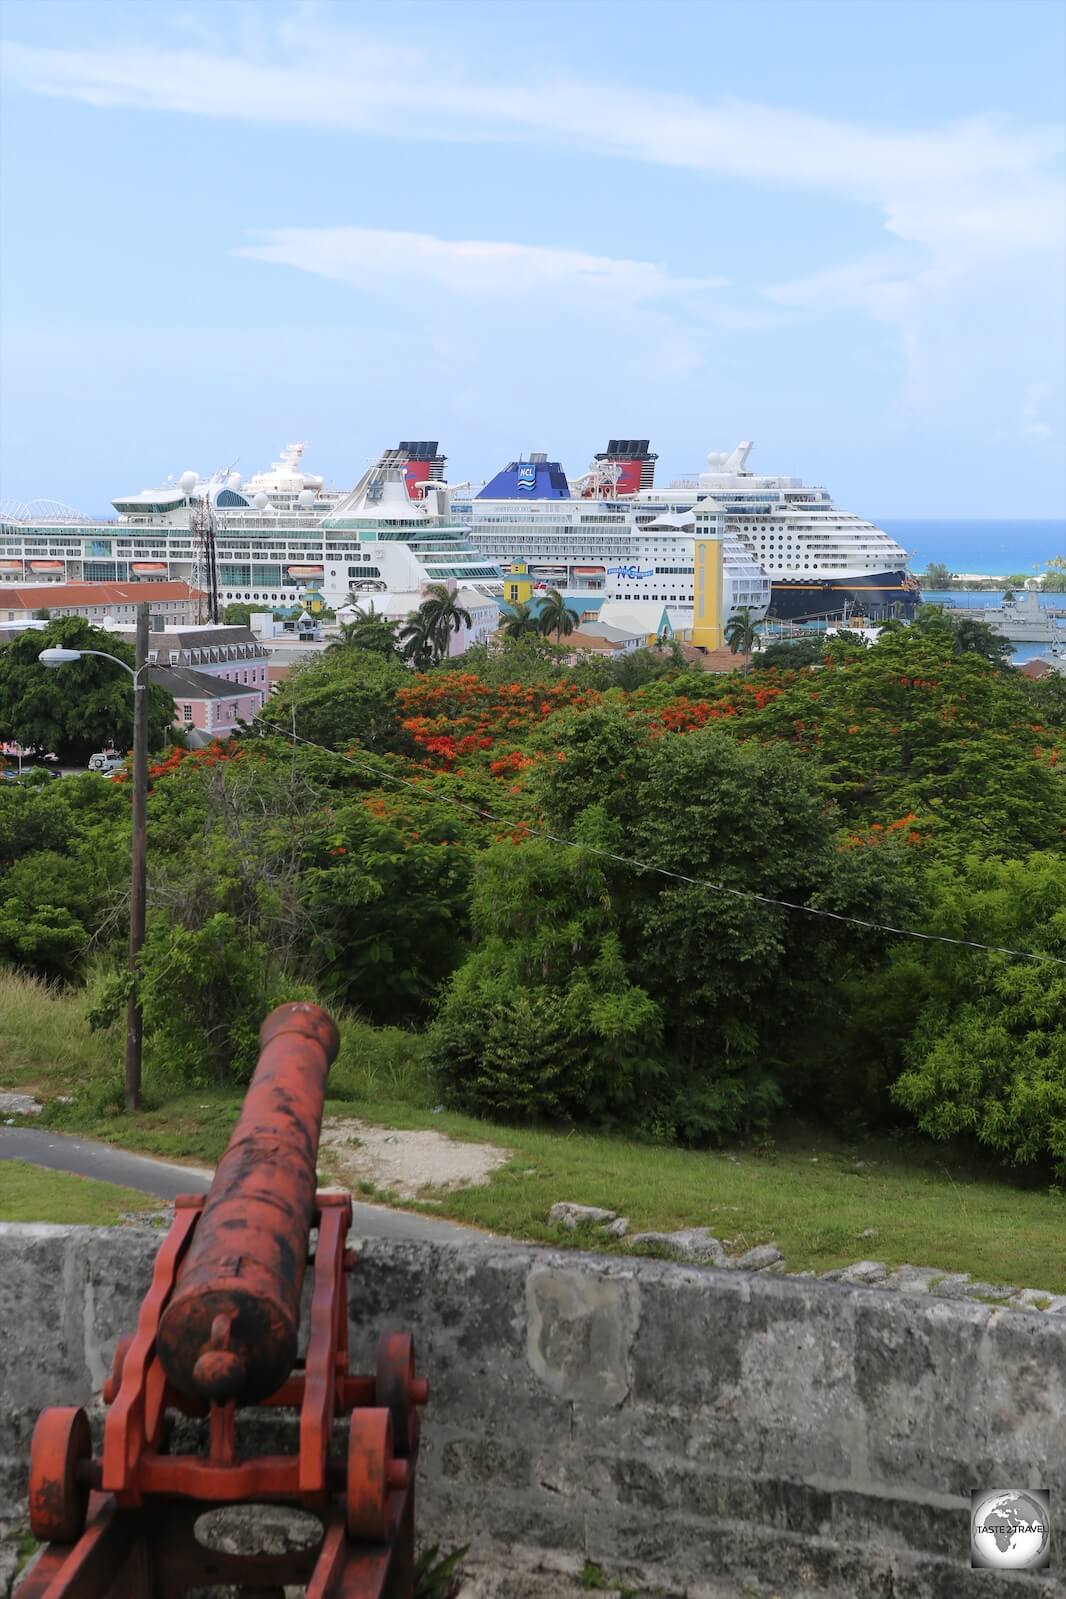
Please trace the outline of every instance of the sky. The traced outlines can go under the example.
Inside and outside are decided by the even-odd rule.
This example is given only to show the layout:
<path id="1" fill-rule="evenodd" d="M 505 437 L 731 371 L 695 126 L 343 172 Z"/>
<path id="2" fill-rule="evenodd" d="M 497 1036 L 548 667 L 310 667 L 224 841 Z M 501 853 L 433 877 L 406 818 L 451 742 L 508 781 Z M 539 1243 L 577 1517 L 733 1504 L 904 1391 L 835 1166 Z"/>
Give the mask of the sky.
<path id="1" fill-rule="evenodd" d="M 753 439 L 751 467 L 823 482 L 849 510 L 875 517 L 1054 517 L 1066 514 L 1066 312 L 1064 160 L 1066 8 L 1054 0 L 429 0 L 188 3 L 4 0 L 0 195 L 0 496 L 55 499 L 90 512 L 185 469 L 259 471 L 291 440 L 307 440 L 306 466 L 347 487 L 381 449 L 408 438 L 439 438 L 453 481 L 483 481 L 516 456 L 539 449 L 579 472 L 611 437 L 651 437 L 660 481 L 703 468 L 707 453 Z"/>

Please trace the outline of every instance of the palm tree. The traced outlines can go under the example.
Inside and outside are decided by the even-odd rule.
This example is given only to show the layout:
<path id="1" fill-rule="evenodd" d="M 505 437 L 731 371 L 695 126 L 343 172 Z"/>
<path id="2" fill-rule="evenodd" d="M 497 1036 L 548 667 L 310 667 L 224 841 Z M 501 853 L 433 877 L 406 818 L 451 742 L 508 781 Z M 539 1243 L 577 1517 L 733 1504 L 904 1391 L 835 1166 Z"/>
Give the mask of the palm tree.
<path id="1" fill-rule="evenodd" d="M 421 607 L 418 611 L 411 613 L 401 631 L 401 637 L 404 657 L 416 672 L 425 672 L 434 662 L 437 656 L 436 640 Z"/>
<path id="2" fill-rule="evenodd" d="M 569 636 L 573 631 L 579 619 L 578 614 L 568 606 L 561 593 L 555 589 L 550 589 L 543 598 L 537 614 L 537 629 L 545 636 L 554 632 L 558 644 L 563 636 Z"/>
<path id="3" fill-rule="evenodd" d="M 750 666 L 750 656 L 758 637 L 758 624 L 747 607 L 740 607 L 731 614 L 725 626 L 724 633 L 726 643 L 732 654 L 744 653 L 743 671 L 746 677 Z"/>
<path id="4" fill-rule="evenodd" d="M 397 637 L 398 622 L 377 613 L 372 602 L 366 611 L 357 605 L 352 620 L 340 623 L 338 636 L 327 646 L 327 650 L 356 648 L 368 650 L 388 658 L 396 658 L 399 653 Z"/>
<path id="5" fill-rule="evenodd" d="M 508 639 L 517 639 L 540 632 L 538 617 L 528 602 L 514 602 L 505 613 L 499 629 L 501 636 Z"/>
<path id="6" fill-rule="evenodd" d="M 426 590 L 426 596 L 419 608 L 418 615 L 424 616 L 427 635 L 432 639 L 436 658 L 443 658 L 448 652 L 450 635 L 472 627 L 472 621 L 469 611 L 459 604 L 454 593 L 444 584 L 429 584 Z"/>

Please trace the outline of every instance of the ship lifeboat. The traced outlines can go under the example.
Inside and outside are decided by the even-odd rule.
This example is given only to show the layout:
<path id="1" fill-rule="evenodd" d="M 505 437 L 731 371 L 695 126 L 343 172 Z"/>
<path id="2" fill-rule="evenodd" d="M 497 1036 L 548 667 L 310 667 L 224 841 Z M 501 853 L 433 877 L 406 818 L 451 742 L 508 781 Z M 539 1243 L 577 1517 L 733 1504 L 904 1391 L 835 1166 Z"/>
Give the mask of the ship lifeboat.
<path id="1" fill-rule="evenodd" d="M 323 573 L 323 565 L 289 565 L 286 570 L 291 577 L 302 578 L 321 577 Z"/>
<path id="2" fill-rule="evenodd" d="M 64 563 L 61 561 L 30 561 L 30 571 L 42 573 L 53 573 L 57 572 L 62 573 L 64 569 Z"/>
<path id="3" fill-rule="evenodd" d="M 21 573 L 23 564 L 19 561 L 0 561 L 0 572 L 5 573 Z"/>
<path id="4" fill-rule="evenodd" d="M 131 564 L 132 573 L 139 575 L 152 575 L 165 574 L 167 570 L 166 562 L 135 562 Z"/>
<path id="5" fill-rule="evenodd" d="M 576 576 L 605 576 L 605 569 L 603 566 L 577 566 L 573 569 Z"/>

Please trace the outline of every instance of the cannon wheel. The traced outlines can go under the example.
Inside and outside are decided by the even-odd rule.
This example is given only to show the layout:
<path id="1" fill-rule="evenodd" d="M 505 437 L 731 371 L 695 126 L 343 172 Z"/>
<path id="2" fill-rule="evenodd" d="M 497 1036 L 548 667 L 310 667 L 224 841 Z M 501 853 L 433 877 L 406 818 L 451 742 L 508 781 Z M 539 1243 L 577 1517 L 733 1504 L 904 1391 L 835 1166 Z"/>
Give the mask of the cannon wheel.
<path id="1" fill-rule="evenodd" d="M 415 1405 L 415 1354 L 413 1338 L 409 1332 L 382 1333 L 378 1343 L 375 1392 L 377 1405 L 387 1407 L 391 1415 L 396 1454 L 402 1458 L 410 1457 L 416 1441 L 418 1420 Z"/>
<path id="2" fill-rule="evenodd" d="M 393 1455 L 393 1435 L 389 1410 L 382 1408 L 355 1409 L 350 1418 L 345 1511 L 349 1539 L 383 1544 L 387 1536 L 388 1513 L 389 1465 Z"/>
<path id="3" fill-rule="evenodd" d="M 92 1446 L 89 1424 L 84 1410 L 79 1407 L 50 1407 L 42 1412 L 35 1426 L 31 1446 L 29 1480 L 30 1527 L 34 1537 L 43 1542 L 74 1543 L 85 1528 L 88 1508 L 89 1485 L 78 1481 L 78 1464 L 91 1458 Z"/>

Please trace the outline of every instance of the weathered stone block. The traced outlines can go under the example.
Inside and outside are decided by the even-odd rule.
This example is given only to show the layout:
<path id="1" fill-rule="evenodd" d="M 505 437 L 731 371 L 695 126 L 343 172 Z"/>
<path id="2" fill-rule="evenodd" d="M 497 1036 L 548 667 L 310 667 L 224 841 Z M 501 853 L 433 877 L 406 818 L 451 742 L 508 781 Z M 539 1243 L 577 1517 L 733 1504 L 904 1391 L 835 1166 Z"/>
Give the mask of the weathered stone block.
<path id="1" fill-rule="evenodd" d="M 615 1219 L 617 1213 L 611 1210 L 569 1202 L 557 1202 L 550 1207 L 548 1219 L 550 1225 L 558 1225 L 569 1230 L 575 1230 L 580 1227 L 609 1222 Z"/>
<path id="2" fill-rule="evenodd" d="M 782 1259 L 781 1251 L 774 1245 L 766 1244 L 753 1247 L 740 1256 L 731 1260 L 727 1263 L 738 1270 L 759 1271 L 771 1266 Z"/>
<path id="3" fill-rule="evenodd" d="M 667 1233 L 661 1232 L 647 1232 L 631 1236 L 630 1247 L 649 1246 L 666 1253 L 676 1260 L 691 1263 L 710 1263 L 722 1265 L 728 1262 L 723 1244 L 705 1228 L 689 1228 Z"/>
<path id="4" fill-rule="evenodd" d="M 634 1280 L 601 1277 L 580 1267 L 535 1265 L 525 1282 L 528 1320 L 527 1357 L 531 1370 L 551 1391 L 564 1398 L 607 1406 L 620 1405 L 631 1390 L 630 1352 L 639 1317 L 639 1294 Z"/>

